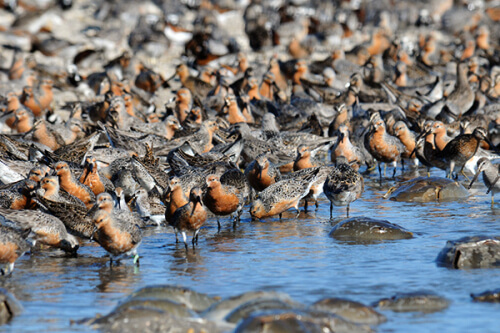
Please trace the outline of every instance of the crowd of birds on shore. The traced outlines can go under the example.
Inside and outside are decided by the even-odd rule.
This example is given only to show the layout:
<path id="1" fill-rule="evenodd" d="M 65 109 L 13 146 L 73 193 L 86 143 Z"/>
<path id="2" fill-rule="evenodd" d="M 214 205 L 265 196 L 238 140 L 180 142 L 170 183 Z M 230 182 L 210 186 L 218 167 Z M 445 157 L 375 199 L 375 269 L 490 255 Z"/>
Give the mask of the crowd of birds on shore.
<path id="1" fill-rule="evenodd" d="M 188 250 L 187 232 L 191 233 L 194 248 L 200 229 L 211 215 L 214 222 L 229 216 L 236 225 L 246 205 L 253 219 L 277 216 L 303 202 L 306 210 L 323 192 L 333 206 L 348 206 L 363 195 L 364 182 L 360 170 L 368 173 L 377 168 L 382 182 L 381 163 L 395 166 L 438 168 L 455 178 L 475 174 L 471 184 L 482 171 L 485 185 L 492 195 L 500 190 L 498 165 L 491 163 L 498 155 L 500 120 L 500 29 L 500 5 L 495 1 L 292 1 L 96 1 L 1 1 L 0 13 L 4 23 L 0 23 L 0 108 L 1 112 L 0 157 L 0 262 L 6 266 L 1 273 L 10 274 L 17 259 L 33 245 L 27 239 L 74 254 L 87 240 L 97 241 L 115 259 L 132 253 L 138 261 L 137 248 L 142 238 L 141 227 L 164 223 L 180 233 Z"/>

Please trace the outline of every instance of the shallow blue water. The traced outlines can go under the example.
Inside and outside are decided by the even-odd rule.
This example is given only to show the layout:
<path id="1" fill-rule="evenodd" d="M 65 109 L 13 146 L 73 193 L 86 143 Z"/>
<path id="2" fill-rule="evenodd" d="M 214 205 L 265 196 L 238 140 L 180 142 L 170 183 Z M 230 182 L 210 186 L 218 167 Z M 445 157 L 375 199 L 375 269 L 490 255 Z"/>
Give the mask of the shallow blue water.
<path id="1" fill-rule="evenodd" d="M 223 230 L 217 234 L 216 220 L 210 219 L 200 234 L 200 240 L 196 251 L 185 252 L 183 245 L 177 244 L 171 229 L 159 228 L 147 229 L 139 251 L 141 255 L 140 267 L 136 269 L 128 259 L 119 266 L 110 267 L 103 249 L 93 243 L 80 248 L 78 258 L 66 258 L 58 251 L 45 251 L 26 255 L 18 261 L 13 274 L 0 283 L 15 294 L 24 306 L 24 312 L 8 324 L 0 327 L 0 331 L 13 332 L 36 332 L 45 331 L 68 332 L 90 331 L 89 326 L 71 325 L 69 321 L 107 313 L 127 294 L 140 287 L 152 284 L 177 284 L 216 296 L 225 297 L 256 289 L 275 290 L 288 293 L 299 302 L 309 304 L 325 297 L 338 296 L 366 303 L 401 292 L 424 290 L 432 291 L 451 300 L 451 307 L 441 312 L 426 314 L 382 312 L 389 318 L 387 322 L 377 327 L 378 332 L 498 332 L 500 325 L 500 304 L 473 303 L 469 294 L 500 287 L 500 269 L 454 270 L 436 266 L 435 258 L 447 241 L 478 234 L 500 235 L 500 203 L 493 210 L 490 206 L 490 197 L 486 195 L 484 186 L 480 183 L 471 190 L 471 197 L 461 202 L 428 203 L 424 204 L 394 202 L 380 198 L 394 182 L 386 179 L 380 186 L 375 173 L 366 179 L 365 194 L 351 206 L 351 216 L 365 216 L 389 220 L 415 233 L 415 238 L 407 240 L 390 241 L 366 245 L 356 245 L 340 242 L 328 237 L 331 227 L 345 216 L 345 208 L 335 208 L 333 222 L 329 218 L 329 201 L 321 196 L 319 211 L 306 214 L 302 212 L 298 219 L 292 218 L 292 212 L 282 220 L 272 219 L 253 223 L 246 212 L 242 221 L 233 231 L 230 221 L 222 220 Z M 443 172 L 435 172 L 431 175 L 443 176 Z"/>

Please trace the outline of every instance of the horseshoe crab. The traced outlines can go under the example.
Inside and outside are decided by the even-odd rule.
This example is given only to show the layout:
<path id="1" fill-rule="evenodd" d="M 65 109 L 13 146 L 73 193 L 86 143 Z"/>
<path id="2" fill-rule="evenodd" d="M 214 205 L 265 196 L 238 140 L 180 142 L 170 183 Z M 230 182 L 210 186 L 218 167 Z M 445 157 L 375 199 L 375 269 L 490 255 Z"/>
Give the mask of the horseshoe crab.
<path id="1" fill-rule="evenodd" d="M 13 317 L 18 315 L 22 312 L 23 308 L 19 302 L 12 293 L 8 292 L 5 288 L 0 288 L 0 326 L 10 321 Z"/>
<path id="2" fill-rule="evenodd" d="M 329 236 L 339 240 L 364 242 L 388 240 L 408 239 L 413 237 L 413 233 L 399 226 L 388 221 L 371 219 L 367 217 L 354 217 L 342 221 L 333 227 L 329 234 Z"/>
<path id="3" fill-rule="evenodd" d="M 470 195 L 465 187 L 459 183 L 450 179 L 438 177 L 419 177 L 417 178 L 403 182 L 389 189 L 387 193 L 383 196 L 384 200 L 388 198 L 393 201 L 414 202 L 449 201 L 451 201 L 466 198 Z"/>
<path id="4" fill-rule="evenodd" d="M 500 301 L 500 288 L 491 291 L 490 290 L 477 294 L 471 294 L 471 296 L 475 302 L 482 302 L 499 303 Z"/>
<path id="5" fill-rule="evenodd" d="M 438 255 L 436 260 L 438 265 L 458 269 L 483 268 L 500 267 L 500 237 L 476 236 L 471 237 L 466 237 L 453 241 L 448 241 L 443 249 Z"/>
<path id="6" fill-rule="evenodd" d="M 377 312 L 371 307 L 361 303 L 341 298 L 325 298 L 314 303 L 311 307 L 312 309 L 333 313 L 351 322 L 358 324 L 376 325 L 384 322 L 387 320 L 385 316 Z"/>
<path id="7" fill-rule="evenodd" d="M 421 312 L 428 313 L 440 311 L 447 308 L 449 305 L 449 301 L 444 298 L 433 293 L 422 291 L 416 291 L 418 292 L 404 293 L 398 293 L 390 298 L 381 299 L 373 305 L 382 310 L 391 310 L 395 312 Z"/>

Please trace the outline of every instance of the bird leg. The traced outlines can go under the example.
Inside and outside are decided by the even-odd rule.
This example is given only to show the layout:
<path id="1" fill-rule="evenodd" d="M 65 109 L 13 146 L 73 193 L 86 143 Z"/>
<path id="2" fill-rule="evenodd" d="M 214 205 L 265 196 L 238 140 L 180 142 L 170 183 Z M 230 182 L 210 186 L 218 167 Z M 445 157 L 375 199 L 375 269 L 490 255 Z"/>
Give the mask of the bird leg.
<path id="1" fill-rule="evenodd" d="M 333 204 L 331 201 L 330 206 L 330 219 L 332 219 L 333 215 Z"/>
<path id="2" fill-rule="evenodd" d="M 380 180 L 382 180 L 382 175 L 381 166 L 379 162 L 378 164 L 379 176 Z"/>
<path id="3" fill-rule="evenodd" d="M 137 252 L 134 256 L 134 257 L 133 261 L 134 265 L 139 266 L 139 255 Z"/>
<path id="4" fill-rule="evenodd" d="M 193 234 L 193 245 L 194 243 L 198 244 L 198 234 L 200 229 L 197 229 Z"/>
<path id="5" fill-rule="evenodd" d="M 217 218 L 218 230 L 219 233 L 221 229 L 221 225 L 219 219 L 220 218 Z"/>
<path id="6" fill-rule="evenodd" d="M 346 210 L 347 216 L 348 219 L 349 217 L 349 215 L 350 205 L 348 202 Z"/>
<path id="7" fill-rule="evenodd" d="M 188 251 L 188 247 L 186 233 L 185 231 L 182 231 L 183 241 L 184 242 L 186 251 Z"/>
<path id="8" fill-rule="evenodd" d="M 279 218 L 281 221 L 282 217 L 282 213 L 279 213 Z"/>
<path id="9" fill-rule="evenodd" d="M 464 172 L 464 167 L 462 167 L 460 173 L 465 177 L 467 181 L 471 181 L 470 180 L 466 174 Z"/>
<path id="10" fill-rule="evenodd" d="M 315 200 L 315 211 L 318 211 L 319 207 L 319 204 L 317 200 Z"/>
<path id="11" fill-rule="evenodd" d="M 176 245 L 179 241 L 178 238 L 177 230 L 174 226 L 174 230 L 176 241 Z"/>
<path id="12" fill-rule="evenodd" d="M 308 208 L 308 203 L 307 199 L 304 199 L 304 210 L 307 214 Z"/>

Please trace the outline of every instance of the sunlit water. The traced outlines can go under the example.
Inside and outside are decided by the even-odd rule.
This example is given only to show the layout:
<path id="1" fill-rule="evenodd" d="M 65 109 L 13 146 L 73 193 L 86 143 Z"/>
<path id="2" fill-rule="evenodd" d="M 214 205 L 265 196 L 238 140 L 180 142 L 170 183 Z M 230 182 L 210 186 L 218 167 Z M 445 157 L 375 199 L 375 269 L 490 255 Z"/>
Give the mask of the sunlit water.
<path id="1" fill-rule="evenodd" d="M 138 288 L 153 284 L 176 284 L 215 296 L 227 297 L 255 289 L 284 291 L 300 302 L 310 304 L 324 297 L 344 297 L 366 303 L 401 292 L 425 290 L 434 292 L 452 301 L 450 307 L 442 312 L 426 314 L 382 312 L 388 317 L 388 322 L 376 327 L 379 332 L 498 332 L 500 325 L 500 304 L 472 303 L 470 294 L 500 287 L 500 269 L 453 270 L 437 266 L 434 260 L 447 241 L 478 234 L 500 235 L 500 203 L 494 210 L 490 206 L 490 196 L 485 194 L 485 187 L 480 183 L 471 190 L 471 197 L 461 202 L 415 204 L 385 200 L 380 198 L 394 182 L 388 179 L 379 184 L 375 173 L 367 177 L 364 196 L 351 206 L 351 216 L 365 216 L 382 219 L 401 225 L 415 234 L 413 239 L 362 245 L 345 244 L 327 236 L 334 224 L 344 218 L 345 208 L 335 207 L 333 221 L 329 220 L 329 201 L 322 196 L 318 212 L 300 213 L 299 219 L 292 218 L 293 214 L 285 214 L 283 219 L 269 219 L 259 222 L 252 222 L 247 212 L 234 230 L 228 220 L 222 220 L 223 228 L 218 234 L 215 219 L 210 219 L 200 233 L 199 244 L 195 252 L 191 248 L 187 254 L 182 244 L 176 244 L 172 229 L 160 228 L 148 228 L 139 251 L 141 255 L 139 268 L 134 267 L 131 260 L 126 260 L 119 266 L 110 267 L 104 251 L 97 245 L 90 243 L 80 249 L 77 258 L 66 258 L 58 251 L 44 251 L 26 255 L 19 260 L 12 276 L 3 280 L 1 284 L 14 293 L 24 306 L 24 312 L 8 324 L 0 327 L 0 331 L 25 332 L 57 331 L 64 332 L 90 331 L 89 326 L 71 325 L 69 321 L 107 313 L 126 295 Z M 432 173 L 442 177 L 442 171 Z"/>

